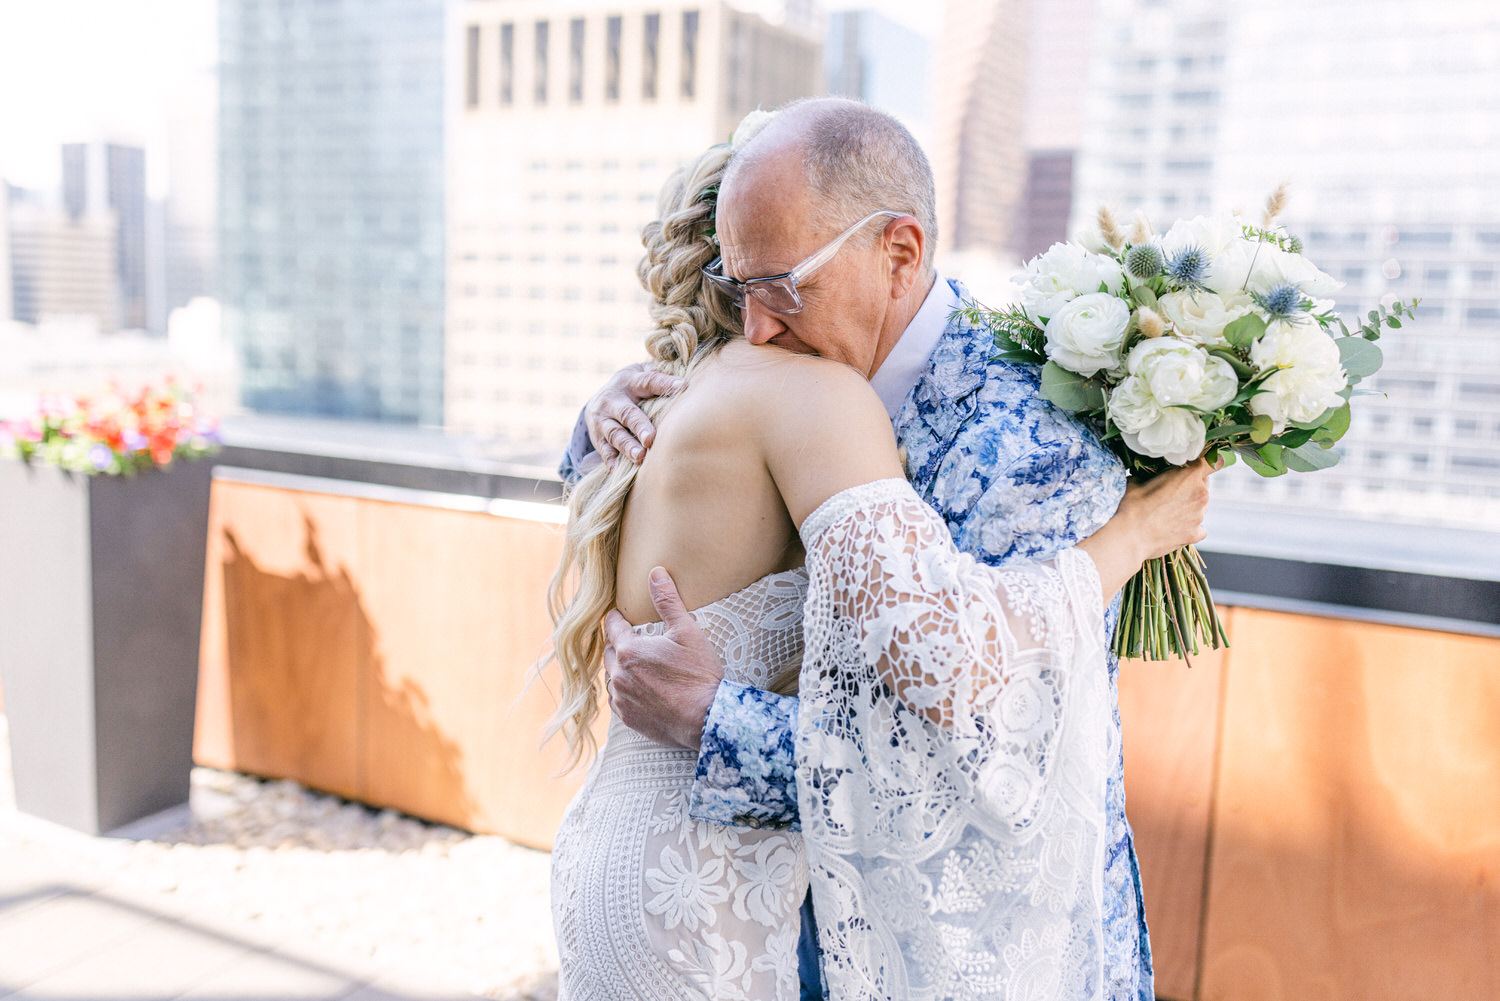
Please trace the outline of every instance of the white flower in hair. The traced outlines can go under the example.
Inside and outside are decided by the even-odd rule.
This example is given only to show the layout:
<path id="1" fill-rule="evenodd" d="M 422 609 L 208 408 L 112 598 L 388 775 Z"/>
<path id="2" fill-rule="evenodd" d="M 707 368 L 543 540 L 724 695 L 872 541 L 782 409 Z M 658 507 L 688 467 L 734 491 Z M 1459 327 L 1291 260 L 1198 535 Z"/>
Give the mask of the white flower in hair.
<path id="1" fill-rule="evenodd" d="M 756 109 L 745 116 L 736 128 L 731 139 L 731 148 L 736 151 L 741 148 L 770 122 L 775 116 L 775 112 Z"/>

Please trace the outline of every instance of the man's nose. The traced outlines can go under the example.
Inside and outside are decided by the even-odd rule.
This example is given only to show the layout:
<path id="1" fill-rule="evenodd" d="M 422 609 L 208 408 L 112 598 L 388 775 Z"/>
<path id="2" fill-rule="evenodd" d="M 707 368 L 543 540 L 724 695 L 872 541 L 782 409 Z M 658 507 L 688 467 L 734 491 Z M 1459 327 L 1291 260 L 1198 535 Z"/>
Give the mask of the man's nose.
<path id="1" fill-rule="evenodd" d="M 744 331 L 747 341 L 753 345 L 763 345 L 787 328 L 781 315 L 770 309 L 753 296 L 746 296 L 743 308 Z"/>

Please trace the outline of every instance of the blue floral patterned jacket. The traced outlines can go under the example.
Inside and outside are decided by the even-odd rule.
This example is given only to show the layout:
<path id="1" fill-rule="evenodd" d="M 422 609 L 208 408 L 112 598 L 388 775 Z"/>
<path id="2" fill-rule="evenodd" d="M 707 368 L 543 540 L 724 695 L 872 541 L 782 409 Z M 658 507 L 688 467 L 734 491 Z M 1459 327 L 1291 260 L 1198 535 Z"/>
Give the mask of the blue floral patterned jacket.
<path id="1" fill-rule="evenodd" d="M 1114 512 L 1124 492 L 1125 474 L 1116 457 L 1085 427 L 1041 398 L 1036 368 L 994 360 L 991 334 L 955 315 L 949 322 L 923 374 L 893 421 L 909 481 L 946 522 L 959 548 L 990 565 L 1044 559 L 1094 533 Z M 796 829 L 799 825 L 793 755 L 798 699 L 723 681 L 706 721 L 689 812 L 695 819 L 729 825 Z M 1107 997 L 1112 1001 L 1152 1001 L 1152 972 L 1133 840 L 1124 813 L 1123 760 L 1116 762 L 1108 787 L 1106 809 L 1110 824 L 1105 873 Z M 1119 664 L 1110 657 L 1110 682 L 1113 691 Z M 1112 630 L 1119 602 L 1110 608 L 1106 628 Z M 968 291 L 953 281 L 954 292 L 966 299 Z M 565 476 L 574 460 L 564 460 Z"/>

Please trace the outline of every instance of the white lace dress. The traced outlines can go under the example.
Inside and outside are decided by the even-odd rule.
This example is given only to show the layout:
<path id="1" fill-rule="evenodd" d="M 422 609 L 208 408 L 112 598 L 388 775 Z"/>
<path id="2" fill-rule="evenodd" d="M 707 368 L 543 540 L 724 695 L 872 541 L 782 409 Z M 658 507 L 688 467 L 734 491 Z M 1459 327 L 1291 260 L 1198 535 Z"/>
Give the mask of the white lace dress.
<path id="1" fill-rule="evenodd" d="M 825 986 L 832 1001 L 965 999 L 1081 1001 L 1101 997 L 1106 783 L 1113 752 L 1100 582 L 1091 559 L 1073 549 L 1046 563 L 993 569 L 957 552 L 945 525 L 904 480 L 884 480 L 843 491 L 826 502 L 801 525 L 809 576 L 796 752 L 798 797 L 822 952 Z"/>
<path id="2" fill-rule="evenodd" d="M 694 821 L 688 815 L 688 797 L 698 753 L 652 743 L 613 719 L 604 748 L 564 816 L 553 848 L 552 905 L 560 958 L 560 1001 L 714 999 L 721 1001 L 794 1001 L 799 994 L 796 948 L 800 927 L 798 911 L 808 887 L 800 834 L 742 829 Z M 719 653 L 728 679 L 764 688 L 779 671 L 800 661 L 806 573 L 799 569 L 771 575 L 691 613 Z M 660 632 L 660 623 L 636 627 L 642 634 Z"/>

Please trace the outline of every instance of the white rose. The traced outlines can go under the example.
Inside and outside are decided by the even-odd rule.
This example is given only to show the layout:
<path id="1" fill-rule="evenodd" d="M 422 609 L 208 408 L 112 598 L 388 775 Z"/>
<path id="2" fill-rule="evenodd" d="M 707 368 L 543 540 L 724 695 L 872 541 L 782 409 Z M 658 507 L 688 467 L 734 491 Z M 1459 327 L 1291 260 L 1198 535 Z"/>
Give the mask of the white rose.
<path id="1" fill-rule="evenodd" d="M 1062 304 L 1045 325 L 1046 351 L 1049 358 L 1067 370 L 1090 377 L 1101 370 L 1118 369 L 1124 336 L 1130 320 L 1130 309 L 1123 300 L 1106 293 L 1094 292 L 1078 296 Z"/>
<path id="2" fill-rule="evenodd" d="M 1133 375 L 1126 378 L 1110 395 L 1108 411 L 1126 444 L 1138 454 L 1163 458 L 1175 465 L 1183 465 L 1200 457 L 1206 443 L 1206 426 L 1198 415 L 1180 408 L 1161 406 L 1155 398 L 1146 379 Z"/>
<path id="3" fill-rule="evenodd" d="M 1220 346 L 1226 344 L 1223 332 L 1225 327 L 1253 311 L 1253 299 L 1246 293 L 1231 293 L 1226 295 L 1205 291 L 1183 291 L 1164 294 L 1159 301 L 1161 309 L 1181 337 L 1206 346 Z"/>
<path id="4" fill-rule="evenodd" d="M 1209 354 L 1204 348 L 1175 337 L 1162 337 L 1140 342 L 1131 351 L 1126 362 L 1126 370 L 1146 383 L 1155 401 L 1163 408 L 1185 404 L 1211 412 L 1228 403 L 1238 391 L 1238 379 L 1232 367 L 1223 359 Z"/>
<path id="5" fill-rule="evenodd" d="M 1091 253 L 1073 244 L 1058 243 L 1026 265 L 1024 274 L 1012 279 L 1022 285 L 1020 299 L 1028 315 L 1037 320 L 1050 319 L 1066 303 L 1082 294 L 1097 293 L 1102 285 L 1115 292 L 1121 291 L 1123 274 L 1117 261 L 1103 255 Z"/>

